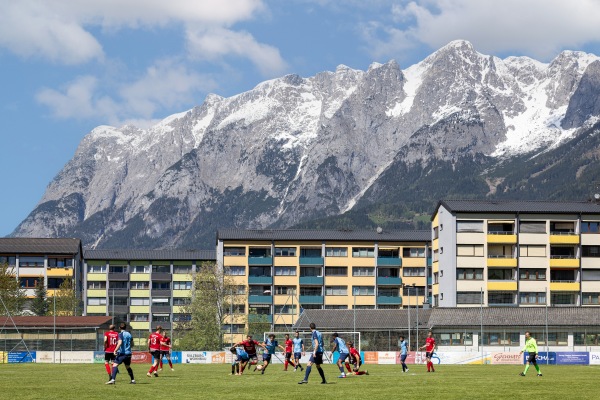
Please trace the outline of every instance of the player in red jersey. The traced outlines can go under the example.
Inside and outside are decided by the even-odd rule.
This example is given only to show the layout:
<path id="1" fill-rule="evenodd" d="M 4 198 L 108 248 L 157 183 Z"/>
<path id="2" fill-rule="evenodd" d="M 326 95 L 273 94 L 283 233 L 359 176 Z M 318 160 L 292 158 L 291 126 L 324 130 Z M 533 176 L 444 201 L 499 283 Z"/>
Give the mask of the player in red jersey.
<path id="1" fill-rule="evenodd" d="M 285 347 L 281 346 L 280 346 L 285 352 L 284 371 L 288 371 L 288 364 L 292 364 L 292 367 L 296 368 L 296 365 L 291 359 L 293 352 L 293 343 L 289 336 L 289 334 L 285 334 L 285 338 L 284 343 Z"/>
<path id="2" fill-rule="evenodd" d="M 436 344 L 432 331 L 429 331 L 428 334 L 425 345 L 420 347 L 419 350 L 425 349 L 426 351 L 427 368 L 427 372 L 435 372 L 435 370 L 431 361 L 431 359 L 435 350 Z"/>
<path id="3" fill-rule="evenodd" d="M 163 340 L 162 331 L 163 331 L 162 326 L 158 325 L 155 332 L 150 334 L 148 341 L 148 349 L 150 353 L 154 358 L 153 363 L 150 369 L 147 374 L 148 377 L 151 377 L 153 373 L 155 377 L 158 377 L 158 372 L 157 372 L 161 355 L 160 347 Z"/>
<path id="4" fill-rule="evenodd" d="M 105 363 L 105 368 L 109 376 L 112 376 L 112 362 L 116 359 L 115 350 L 118 340 L 119 334 L 116 330 L 115 325 L 110 325 L 108 331 L 104 333 L 104 346 L 105 358 L 104 365 Z"/>
<path id="5" fill-rule="evenodd" d="M 258 358 L 256 350 L 257 345 L 261 347 L 266 348 L 265 346 L 257 341 L 252 339 L 252 335 L 247 335 L 247 339 L 243 341 L 236 344 L 236 346 L 242 346 L 248 355 L 249 360 L 241 363 L 240 375 L 242 375 L 245 368 L 248 362 L 252 365 L 256 365 L 258 361 Z"/>
<path id="6" fill-rule="evenodd" d="M 159 364 L 159 371 L 162 371 L 163 363 L 163 358 L 164 356 L 167 360 L 169 364 L 171 371 L 174 371 L 173 366 L 171 359 L 171 350 L 172 346 L 171 344 L 171 340 L 167 333 L 166 332 L 163 336 L 163 340 L 161 343 L 160 348 L 161 352 Z"/>
<path id="7" fill-rule="evenodd" d="M 368 370 L 363 371 L 359 371 L 359 369 L 362 364 L 362 360 L 360 354 L 354 346 L 354 343 L 351 341 L 347 342 L 349 350 L 349 359 L 346 360 L 345 365 L 349 373 L 353 373 L 355 375 L 369 375 Z M 351 369 L 350 364 L 354 365 Z"/>

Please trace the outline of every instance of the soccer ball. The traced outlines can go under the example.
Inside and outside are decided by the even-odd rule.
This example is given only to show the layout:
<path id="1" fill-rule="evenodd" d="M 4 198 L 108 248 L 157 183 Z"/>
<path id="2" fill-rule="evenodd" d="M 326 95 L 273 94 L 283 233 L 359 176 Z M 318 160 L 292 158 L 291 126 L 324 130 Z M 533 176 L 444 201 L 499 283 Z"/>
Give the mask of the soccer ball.
<path id="1" fill-rule="evenodd" d="M 260 371 L 261 370 L 263 369 L 263 365 L 259 365 L 255 368 Z"/>

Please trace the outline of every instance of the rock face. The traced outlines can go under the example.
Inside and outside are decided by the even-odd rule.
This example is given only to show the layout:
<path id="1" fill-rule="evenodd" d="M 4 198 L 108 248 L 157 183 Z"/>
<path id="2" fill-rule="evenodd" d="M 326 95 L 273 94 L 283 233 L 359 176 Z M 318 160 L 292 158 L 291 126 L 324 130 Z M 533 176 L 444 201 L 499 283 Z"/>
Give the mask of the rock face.
<path id="1" fill-rule="evenodd" d="M 209 94 L 201 106 L 169 117 L 150 129 L 101 126 L 94 129 L 82 141 L 74 156 L 50 184 L 35 210 L 13 231 L 13 236 L 55 237 L 80 236 L 88 248 L 142 247 L 147 248 L 182 247 L 209 248 L 214 245 L 214 231 L 219 227 L 263 228 L 268 227 L 288 227 L 302 221 L 343 213 L 358 205 L 380 200 L 387 192 L 402 197 L 402 191 L 392 187 L 405 181 L 389 179 L 400 174 L 418 176 L 434 167 L 465 165 L 465 160 L 492 167 L 528 153 L 554 148 L 577 136 L 600 116 L 600 63 L 598 57 L 580 52 L 563 52 L 548 65 L 523 57 L 498 58 L 479 54 L 468 41 L 454 41 L 405 71 L 395 61 L 373 65 L 365 72 L 341 66 L 334 72 L 323 72 L 307 79 L 293 74 L 261 83 L 250 91 L 228 98 Z"/>

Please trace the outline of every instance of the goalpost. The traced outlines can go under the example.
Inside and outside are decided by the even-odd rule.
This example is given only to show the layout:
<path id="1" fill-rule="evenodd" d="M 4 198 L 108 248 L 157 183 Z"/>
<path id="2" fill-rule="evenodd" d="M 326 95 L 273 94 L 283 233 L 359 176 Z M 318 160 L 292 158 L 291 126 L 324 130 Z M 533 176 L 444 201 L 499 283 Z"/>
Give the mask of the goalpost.
<path id="1" fill-rule="evenodd" d="M 354 342 L 354 346 L 360 354 L 361 350 L 361 333 L 356 331 L 318 331 L 322 334 L 324 347 L 324 362 L 333 363 L 333 355 L 331 351 L 333 344 L 331 343 L 333 339 L 333 333 L 338 333 L 339 337 L 343 339 L 347 343 L 351 341 Z M 313 351 L 312 331 L 299 330 L 299 336 L 303 341 L 304 347 L 307 354 Z M 279 345 L 284 346 L 283 340 L 285 334 L 289 334 L 290 339 L 295 338 L 295 331 L 274 331 L 270 332 L 264 332 L 263 341 L 267 339 L 270 334 L 275 335 L 275 340 L 277 340 Z"/>

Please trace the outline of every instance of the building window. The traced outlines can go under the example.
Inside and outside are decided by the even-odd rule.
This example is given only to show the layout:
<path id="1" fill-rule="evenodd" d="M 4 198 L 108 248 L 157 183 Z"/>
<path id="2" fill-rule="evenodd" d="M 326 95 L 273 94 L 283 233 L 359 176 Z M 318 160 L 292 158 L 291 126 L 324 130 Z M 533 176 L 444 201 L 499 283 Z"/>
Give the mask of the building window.
<path id="1" fill-rule="evenodd" d="M 433 274 L 433 284 L 438 284 L 439 282 L 439 274 L 440 273 L 436 272 L 434 273 Z"/>
<path id="2" fill-rule="evenodd" d="M 224 268 L 224 274 L 230 276 L 244 276 L 245 274 L 245 267 L 243 266 L 228 266 Z"/>
<path id="3" fill-rule="evenodd" d="M 155 290 L 170 290 L 171 288 L 171 282 L 152 282 L 152 289 Z"/>
<path id="4" fill-rule="evenodd" d="M 585 257 L 593 257 L 597 258 L 600 257 L 600 246 L 589 246 L 585 245 L 583 246 L 582 247 L 582 256 Z"/>
<path id="5" fill-rule="evenodd" d="M 425 296 L 425 287 L 423 286 L 412 286 L 404 285 L 403 288 L 403 296 Z"/>
<path id="6" fill-rule="evenodd" d="M 512 245 L 488 245 L 488 258 L 514 258 L 516 247 Z"/>
<path id="7" fill-rule="evenodd" d="M 173 273 L 178 274 L 191 274 L 193 269 L 192 265 L 173 265 Z"/>
<path id="8" fill-rule="evenodd" d="M 285 304 L 287 305 L 275 305 L 275 313 L 278 314 L 296 314 L 297 312 L 297 305 Z"/>
<path id="9" fill-rule="evenodd" d="M 304 248 L 306 247 L 301 247 L 300 252 L 300 257 L 305 257 L 309 258 L 310 257 L 314 257 L 318 258 L 322 257 L 322 251 L 321 247 L 310 247 Z"/>
<path id="10" fill-rule="evenodd" d="M 275 294 L 278 295 L 295 295 L 296 293 L 296 287 L 294 286 L 275 286 Z"/>
<path id="11" fill-rule="evenodd" d="M 88 265 L 87 269 L 88 271 L 88 273 L 106 273 L 106 265 Z"/>
<path id="12" fill-rule="evenodd" d="M 600 304 L 600 293 L 598 292 L 586 292 L 582 293 L 582 304 L 587 305 L 596 305 Z"/>
<path id="13" fill-rule="evenodd" d="M 301 286 L 300 289 L 300 296 L 322 296 L 322 287 L 312 286 Z"/>
<path id="14" fill-rule="evenodd" d="M 444 346 L 473 346 L 473 333 L 440 333 L 437 335 L 439 345 Z"/>
<path id="15" fill-rule="evenodd" d="M 19 260 L 19 266 L 22 267 L 44 267 L 44 257 L 36 257 L 30 256 L 32 257 L 20 257 Z"/>
<path id="16" fill-rule="evenodd" d="M 110 267 L 109 265 L 109 274 L 117 274 L 127 273 L 127 266 L 115 266 L 111 265 Z"/>
<path id="17" fill-rule="evenodd" d="M 520 246 L 519 247 L 519 253 L 521 257 L 546 257 L 546 246 L 544 245 L 522 245 Z"/>
<path id="18" fill-rule="evenodd" d="M 407 247 L 403 248 L 403 257 L 406 258 L 424 258 L 425 256 L 425 248 L 423 247 L 416 247 L 406 248 Z"/>
<path id="19" fill-rule="evenodd" d="M 130 303 L 131 306 L 149 306 L 150 304 L 150 299 L 148 298 L 131 298 Z"/>
<path id="20" fill-rule="evenodd" d="M 378 287 L 378 296 L 383 297 L 400 297 L 400 290 L 399 288 L 387 287 Z"/>
<path id="21" fill-rule="evenodd" d="M 355 305 L 354 304 L 353 309 L 360 310 L 370 310 L 375 309 L 375 305 Z"/>
<path id="22" fill-rule="evenodd" d="M 104 281 L 88 281 L 87 284 L 87 289 L 106 289 L 106 282 Z"/>
<path id="23" fill-rule="evenodd" d="M 433 307 L 435 307 L 439 306 L 439 295 L 433 295 Z"/>
<path id="24" fill-rule="evenodd" d="M 375 276 L 375 268 L 371 267 L 354 267 L 353 266 L 352 271 L 353 276 Z"/>
<path id="25" fill-rule="evenodd" d="M 482 300 L 482 293 L 479 291 L 475 292 L 457 292 L 457 304 L 481 304 Z"/>
<path id="26" fill-rule="evenodd" d="M 520 342 L 520 336 L 519 332 L 484 332 L 484 345 L 491 346 L 508 346 L 506 345 L 518 346 Z"/>
<path id="27" fill-rule="evenodd" d="M 567 346 L 568 342 L 568 332 L 548 332 L 548 346 Z M 546 335 L 542 332 L 531 332 L 531 336 L 535 338 L 539 347 L 541 345 L 546 345 Z"/>
<path id="28" fill-rule="evenodd" d="M 347 257 L 348 253 L 348 251 L 346 247 L 327 247 L 326 250 L 326 256 L 329 257 Z"/>
<path id="29" fill-rule="evenodd" d="M 276 247 L 275 250 L 275 256 L 278 257 L 295 257 L 296 255 L 296 251 L 297 251 L 296 247 Z"/>
<path id="30" fill-rule="evenodd" d="M 488 305 L 516 305 L 516 293 L 514 292 L 492 291 L 494 292 L 488 292 Z"/>
<path id="31" fill-rule="evenodd" d="M 515 280 L 516 276 L 516 269 L 510 268 L 488 268 L 488 280 Z"/>
<path id="32" fill-rule="evenodd" d="M 155 322 L 168 322 L 170 321 L 170 317 L 169 314 L 152 314 L 152 320 Z"/>
<path id="33" fill-rule="evenodd" d="M 378 268 L 378 276 L 381 277 L 387 277 L 398 278 L 400 275 L 400 269 L 398 268 L 393 268 L 382 267 Z"/>
<path id="34" fill-rule="evenodd" d="M 353 286 L 353 296 L 374 296 L 375 294 L 375 290 L 374 286 Z"/>
<path id="35" fill-rule="evenodd" d="M 457 220 L 456 224 L 458 233 L 465 232 L 471 232 L 482 233 L 484 232 L 483 227 L 483 221 L 481 220 Z"/>
<path id="36" fill-rule="evenodd" d="M 128 282 L 126 281 L 110 281 L 108 285 L 109 290 L 115 289 L 116 290 L 127 290 L 128 288 Z"/>
<path id="37" fill-rule="evenodd" d="M 576 257 L 577 250 L 575 246 L 550 246 L 550 259 L 575 259 Z"/>
<path id="38" fill-rule="evenodd" d="M 574 234 L 575 232 L 575 222 L 567 222 L 563 221 L 559 222 L 552 222 L 551 220 L 550 225 L 550 233 L 556 235 L 565 235 Z"/>
<path id="39" fill-rule="evenodd" d="M 582 280 L 585 281 L 600 281 L 600 269 L 583 269 L 582 272 Z"/>
<path id="40" fill-rule="evenodd" d="M 63 283 L 65 279 L 66 278 L 48 278 L 47 281 L 47 288 L 50 289 L 59 289 L 60 287 Z"/>
<path id="41" fill-rule="evenodd" d="M 434 228 L 433 226 L 433 239 L 438 239 L 439 237 L 439 227 L 435 226 Z"/>
<path id="42" fill-rule="evenodd" d="M 322 268 L 320 267 L 300 267 L 300 277 L 318 277 L 322 276 Z"/>
<path id="43" fill-rule="evenodd" d="M 301 312 L 304 308 L 304 310 L 313 309 L 323 309 L 323 305 L 319 304 L 306 304 L 301 306 Z"/>
<path id="44" fill-rule="evenodd" d="M 595 233 L 600 233 L 600 223 L 595 221 L 582 221 L 581 224 L 581 232 L 582 234 Z"/>
<path id="45" fill-rule="evenodd" d="M 252 277 L 271 277 L 271 267 L 269 266 L 251 266 L 249 269 L 249 276 Z"/>
<path id="46" fill-rule="evenodd" d="M 181 298 L 176 297 L 174 298 L 173 299 L 173 305 L 176 306 L 185 306 L 191 304 L 191 298 L 185 297 L 179 297 Z"/>
<path id="47" fill-rule="evenodd" d="M 0 256 L 0 264 L 5 264 L 9 266 L 15 266 L 16 264 L 16 257 L 14 256 Z"/>
<path id="48" fill-rule="evenodd" d="M 190 281 L 177 281 L 173 282 L 173 289 L 176 290 L 190 290 L 192 287 L 192 282 Z"/>
<path id="49" fill-rule="evenodd" d="M 123 306 L 127 306 L 129 301 L 129 298 L 127 297 L 114 297 L 110 296 L 109 299 L 108 304 L 110 305 Z"/>
<path id="50" fill-rule="evenodd" d="M 348 308 L 348 306 L 346 305 L 325 305 L 325 309 L 334 310 L 347 310 Z"/>
<path id="51" fill-rule="evenodd" d="M 130 284 L 130 289 L 137 290 L 144 290 L 149 289 L 149 282 L 137 281 L 132 281 Z"/>
<path id="52" fill-rule="evenodd" d="M 550 272 L 550 281 L 553 282 L 567 282 L 571 283 L 576 281 L 575 278 L 575 270 L 554 270 L 553 268 Z"/>
<path id="53" fill-rule="evenodd" d="M 488 234 L 493 235 L 510 235 L 514 234 L 514 223 L 496 222 L 488 221 Z"/>
<path id="54" fill-rule="evenodd" d="M 575 345 L 584 346 L 600 346 L 600 333 L 593 333 L 599 331 L 593 330 L 590 332 L 574 332 L 573 336 Z"/>
<path id="55" fill-rule="evenodd" d="M 130 266 L 132 267 L 130 269 L 132 274 L 145 273 L 149 273 L 150 271 L 150 266 L 146 265 L 138 265 L 134 266 Z"/>
<path id="56" fill-rule="evenodd" d="M 52 268 L 55 267 L 72 267 L 73 263 L 73 259 L 71 258 L 48 258 L 48 267 Z"/>
<path id="57" fill-rule="evenodd" d="M 547 233 L 546 226 L 546 221 L 520 221 L 519 228 L 519 233 L 526 233 L 545 234 Z"/>
<path id="58" fill-rule="evenodd" d="M 131 323 L 132 322 L 145 322 L 149 321 L 149 317 L 148 314 L 130 314 Z"/>
<path id="59" fill-rule="evenodd" d="M 400 309 L 401 307 L 400 305 L 386 304 L 379 304 L 377 307 L 377 309 Z"/>
<path id="60" fill-rule="evenodd" d="M 170 273 L 171 271 L 170 265 L 152 265 L 152 273 Z"/>
<path id="61" fill-rule="evenodd" d="M 245 256 L 246 252 L 246 251 L 245 247 L 224 247 L 223 254 L 225 256 Z"/>
<path id="62" fill-rule="evenodd" d="M 166 297 L 155 297 L 153 298 L 152 299 L 152 305 L 155 306 L 170 306 L 170 298 Z"/>
<path id="63" fill-rule="evenodd" d="M 460 257 L 483 257 L 484 255 L 484 246 L 482 245 L 457 245 L 457 256 Z"/>
<path id="64" fill-rule="evenodd" d="M 423 267 L 404 267 L 403 270 L 403 276 L 408 277 L 416 277 L 425 276 L 425 268 Z"/>
<path id="65" fill-rule="evenodd" d="M 20 280 L 20 286 L 23 288 L 35 288 L 37 284 L 38 280 L 42 279 L 43 281 L 43 277 L 21 277 Z"/>
<path id="66" fill-rule="evenodd" d="M 554 306 L 568 305 L 572 306 L 577 305 L 577 294 L 570 292 L 552 292 L 551 295 L 551 305 Z"/>
<path id="67" fill-rule="evenodd" d="M 399 248 L 388 249 L 384 249 L 380 248 L 378 251 L 378 257 L 381 258 L 399 258 Z"/>
<path id="68" fill-rule="evenodd" d="M 249 250 L 249 257 L 260 258 L 272 257 L 271 247 L 250 247 Z"/>
<path id="69" fill-rule="evenodd" d="M 353 247 L 352 250 L 352 257 L 359 258 L 374 258 L 374 248 L 372 247 Z"/>
<path id="70" fill-rule="evenodd" d="M 483 280 L 483 269 L 476 268 L 457 268 L 457 280 Z"/>
<path id="71" fill-rule="evenodd" d="M 232 308 L 229 308 L 225 311 L 230 312 L 233 314 L 245 314 L 245 310 L 246 310 L 245 304 L 233 304 L 229 306 Z"/>
<path id="72" fill-rule="evenodd" d="M 173 322 L 184 322 L 191 321 L 191 314 L 181 313 L 176 313 L 178 314 L 173 314 Z"/>
<path id="73" fill-rule="evenodd" d="M 325 270 L 325 276 L 337 276 L 344 277 L 348 276 L 348 268 L 346 267 L 326 267 Z"/>
<path id="74" fill-rule="evenodd" d="M 546 292 L 523 292 L 519 294 L 520 300 L 520 305 L 535 305 L 546 304 Z"/>
<path id="75" fill-rule="evenodd" d="M 297 267 L 287 266 L 276 267 L 278 266 L 274 267 L 275 276 L 296 276 L 297 271 Z"/>
<path id="76" fill-rule="evenodd" d="M 519 279 L 522 280 L 546 280 L 546 269 L 520 269 L 519 272 Z"/>
<path id="77" fill-rule="evenodd" d="M 87 300 L 87 305 L 91 306 L 100 305 L 106 305 L 107 303 L 107 301 L 105 297 L 88 297 Z"/>
<path id="78" fill-rule="evenodd" d="M 266 296 L 264 295 L 270 296 L 271 294 L 271 286 L 267 285 L 250 285 L 249 288 L 249 295 L 252 296 Z"/>
<path id="79" fill-rule="evenodd" d="M 347 286 L 326 286 L 325 290 L 325 294 L 328 296 L 346 296 L 348 292 L 347 291 Z"/>

